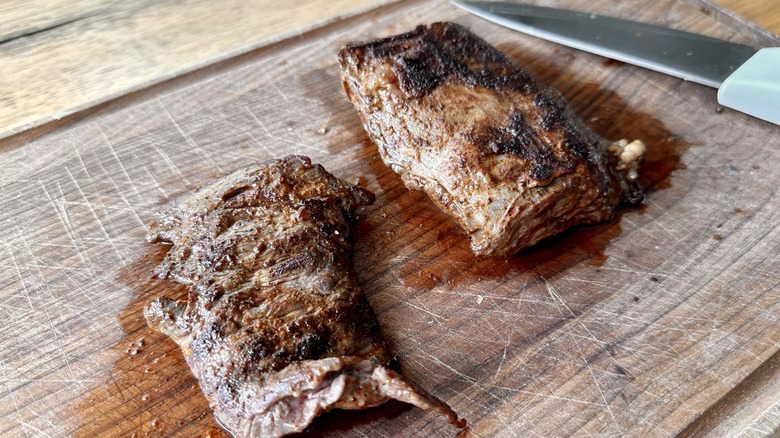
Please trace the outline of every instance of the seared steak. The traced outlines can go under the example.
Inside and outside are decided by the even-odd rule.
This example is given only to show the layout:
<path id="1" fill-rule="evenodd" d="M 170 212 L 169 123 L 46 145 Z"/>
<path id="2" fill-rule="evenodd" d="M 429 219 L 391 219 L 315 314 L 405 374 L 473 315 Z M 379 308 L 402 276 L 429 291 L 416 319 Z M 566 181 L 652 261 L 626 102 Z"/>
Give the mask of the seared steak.
<path id="1" fill-rule="evenodd" d="M 525 70 L 516 65 L 502 53 L 460 26 L 452 23 L 434 23 L 403 34 L 373 41 L 348 44 L 339 53 L 344 88 L 385 163 L 398 173 L 408 188 L 422 190 L 443 210 L 453 217 L 470 237 L 472 250 L 479 255 L 507 255 L 578 224 L 588 224 L 610 219 L 621 202 L 640 203 L 644 194 L 636 181 L 638 164 L 644 154 L 644 145 L 639 141 L 605 141 L 586 128 L 559 94 L 536 83 Z"/>
<path id="2" fill-rule="evenodd" d="M 372 192 L 341 181 L 305 157 L 292 156 L 247 167 L 212 182 L 161 215 L 151 224 L 149 240 L 173 244 L 155 274 L 158 278 L 172 278 L 191 287 L 186 300 L 175 301 L 162 296 L 148 305 L 144 312 L 150 326 L 176 340 L 220 424 L 236 437 L 273 437 L 301 431 L 319 414 L 330 409 L 362 409 L 395 399 L 439 412 L 455 424 L 462 425 L 453 411 L 444 403 L 409 385 L 394 369 L 395 365 L 380 335 L 376 318 L 357 282 L 351 264 L 350 223 L 360 208 L 375 201 Z"/>

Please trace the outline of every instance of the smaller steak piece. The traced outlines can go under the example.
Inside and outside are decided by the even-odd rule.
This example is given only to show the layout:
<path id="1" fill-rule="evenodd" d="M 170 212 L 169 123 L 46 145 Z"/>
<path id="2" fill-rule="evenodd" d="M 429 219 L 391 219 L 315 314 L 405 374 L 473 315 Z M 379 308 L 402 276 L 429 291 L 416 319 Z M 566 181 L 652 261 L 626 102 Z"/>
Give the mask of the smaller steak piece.
<path id="1" fill-rule="evenodd" d="M 341 181 L 305 157 L 292 156 L 253 165 L 223 177 L 190 195 L 169 211 L 164 212 L 150 225 L 149 240 L 173 244 L 155 274 L 158 278 L 172 278 L 191 287 L 186 300 L 176 301 L 161 296 L 146 307 L 145 313 L 149 326 L 171 337 L 179 346 L 220 424 L 236 437 L 276 437 L 304 430 L 318 414 L 333 409 L 363 409 L 395 399 L 441 413 L 459 427 L 463 423 L 446 404 L 409 385 L 394 369 L 394 362 L 381 337 L 376 319 L 352 269 L 349 224 L 360 208 L 375 201 L 372 192 Z"/>
<path id="2" fill-rule="evenodd" d="M 641 141 L 606 141 L 585 128 L 559 94 L 534 82 L 527 72 L 510 61 L 505 55 L 462 27 L 452 23 L 436 23 L 429 26 L 421 25 L 411 32 L 369 42 L 348 44 L 339 53 L 344 88 L 385 163 L 398 173 L 408 188 L 422 190 L 443 210 L 453 217 L 471 238 L 471 248 L 478 255 L 508 255 L 571 227 L 610 219 L 621 202 L 640 203 L 644 194 L 636 181 L 638 164 L 643 157 L 645 148 Z"/>

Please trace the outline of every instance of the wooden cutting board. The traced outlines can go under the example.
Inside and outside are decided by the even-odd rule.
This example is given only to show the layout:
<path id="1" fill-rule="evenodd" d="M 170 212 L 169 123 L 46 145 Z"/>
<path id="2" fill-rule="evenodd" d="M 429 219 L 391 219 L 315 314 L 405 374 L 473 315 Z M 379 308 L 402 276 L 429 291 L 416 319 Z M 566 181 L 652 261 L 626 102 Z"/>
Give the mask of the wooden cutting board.
<path id="1" fill-rule="evenodd" d="M 410 380 L 448 402 L 471 423 L 466 436 L 728 436 L 769 436 L 780 431 L 780 255 L 780 128 L 718 106 L 712 89 L 519 35 L 471 16 L 440 0 L 411 0 L 385 6 L 273 44 L 2 141 L 0 167 L 0 306 L 5 320 L 0 327 L 0 430 L 3 436 L 223 436 L 174 342 L 146 327 L 141 308 L 156 295 L 185 293 L 174 284 L 148 278 L 165 249 L 145 243 L 146 224 L 161 206 L 210 179 L 252 162 L 295 153 L 307 155 L 343 179 L 359 181 L 379 196 L 357 226 L 355 267 L 392 349 Z M 405 190 L 399 178 L 382 163 L 341 89 L 335 52 L 345 43 L 408 31 L 417 24 L 450 19 L 468 27 L 563 93 L 595 131 L 609 138 L 643 138 L 650 150 L 640 176 L 649 193 L 643 207 L 623 210 L 609 223 L 570 231 L 507 259 L 475 259 L 462 232 L 421 194 Z M 536 2 L 576 8 L 685 29 L 757 46 L 778 45 L 780 41 L 702 1 L 595 0 L 585 5 L 570 0 Z M 456 432 L 437 416 L 396 402 L 367 412 L 325 414 L 306 434 L 310 436 L 453 436 Z"/>

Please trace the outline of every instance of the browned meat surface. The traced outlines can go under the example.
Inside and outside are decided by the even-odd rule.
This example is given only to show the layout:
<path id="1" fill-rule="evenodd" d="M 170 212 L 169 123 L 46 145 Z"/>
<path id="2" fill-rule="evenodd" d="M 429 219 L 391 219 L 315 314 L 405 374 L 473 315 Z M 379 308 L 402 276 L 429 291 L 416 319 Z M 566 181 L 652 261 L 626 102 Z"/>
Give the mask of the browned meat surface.
<path id="1" fill-rule="evenodd" d="M 357 282 L 351 263 L 350 222 L 361 207 L 373 203 L 373 193 L 339 180 L 305 157 L 292 156 L 247 167 L 217 180 L 189 196 L 173 208 L 159 215 L 151 226 L 149 240 L 173 244 L 155 274 L 161 278 L 172 278 L 191 287 L 187 300 L 175 301 L 162 296 L 148 305 L 144 312 L 150 326 L 176 340 L 220 424 L 236 437 L 272 437 L 303 431 L 318 414 L 331 409 L 362 409 L 395 399 L 439 412 L 455 424 L 461 425 L 455 413 L 444 403 L 407 384 L 398 373 L 380 335 L 376 318 Z"/>
<path id="2" fill-rule="evenodd" d="M 639 203 L 644 195 L 636 181 L 638 164 L 644 154 L 644 145 L 639 141 L 609 142 L 592 133 L 579 121 L 559 94 L 534 82 L 527 72 L 513 63 L 502 53 L 460 26 L 452 23 L 435 23 L 404 34 L 369 42 L 348 44 L 339 53 L 344 88 L 385 163 L 400 175 L 407 187 L 424 191 L 440 208 L 451 215 L 470 236 L 472 250 L 479 255 L 501 255 L 510 254 L 575 225 L 610 220 L 620 202 Z"/>

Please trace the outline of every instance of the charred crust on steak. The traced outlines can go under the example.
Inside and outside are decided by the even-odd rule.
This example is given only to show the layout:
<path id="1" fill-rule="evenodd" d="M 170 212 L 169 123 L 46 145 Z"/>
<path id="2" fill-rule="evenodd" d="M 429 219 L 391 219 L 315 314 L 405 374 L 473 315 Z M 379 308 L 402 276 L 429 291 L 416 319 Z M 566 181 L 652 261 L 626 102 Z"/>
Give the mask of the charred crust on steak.
<path id="1" fill-rule="evenodd" d="M 487 88 L 497 90 L 507 87 L 522 89 L 529 93 L 536 92 L 535 84 L 526 71 L 516 68 L 504 54 L 480 39 L 475 39 L 465 28 L 449 23 L 436 23 L 430 26 L 420 25 L 410 32 L 368 42 L 347 44 L 340 52 L 340 58 L 346 53 L 360 51 L 366 59 L 392 57 L 399 67 L 398 73 L 399 85 L 409 96 L 420 96 L 445 81 L 456 79 L 470 86 Z"/>
<path id="2" fill-rule="evenodd" d="M 282 159 L 259 163 L 217 179 L 157 216 L 149 231 L 149 241 L 170 243 L 171 247 L 154 274 L 160 278 L 170 278 L 190 286 L 187 298 L 177 301 L 161 296 L 144 309 L 149 326 L 171 337 L 178 344 L 220 424 L 236 437 L 274 437 L 302 431 L 318 414 L 331 409 L 359 409 L 378 405 L 392 398 L 439 412 L 460 428 L 465 424 L 446 404 L 407 383 L 398 372 L 398 362 L 388 352 L 375 315 L 352 270 L 350 226 L 360 209 L 374 202 L 373 193 L 335 177 L 305 157 L 291 156 Z"/>
<path id="3" fill-rule="evenodd" d="M 338 53 L 344 89 L 385 163 L 400 175 L 407 187 L 425 192 L 433 202 L 455 219 L 471 238 L 473 251 L 479 255 L 507 255 L 575 225 L 588 224 L 611 219 L 620 203 L 642 203 L 643 191 L 637 182 L 637 168 L 645 153 L 642 142 L 610 142 L 591 132 L 576 115 L 558 92 L 535 82 L 527 71 L 513 63 L 507 56 L 461 26 L 451 22 L 417 26 L 413 31 L 372 41 L 346 44 Z"/>

